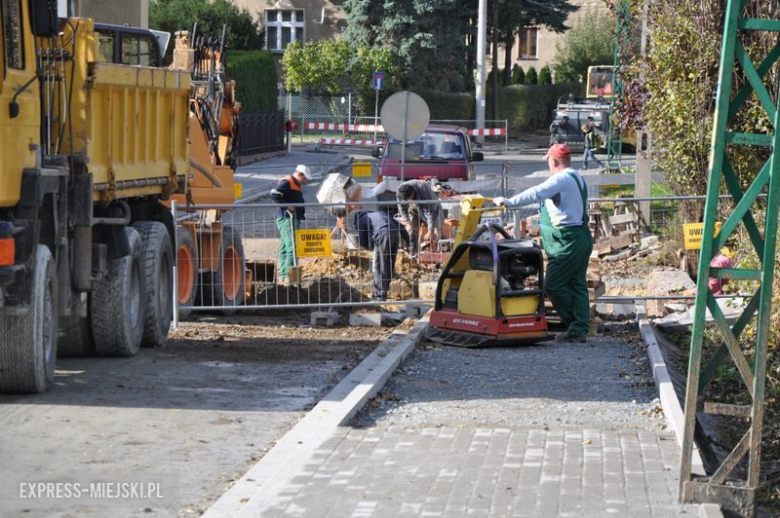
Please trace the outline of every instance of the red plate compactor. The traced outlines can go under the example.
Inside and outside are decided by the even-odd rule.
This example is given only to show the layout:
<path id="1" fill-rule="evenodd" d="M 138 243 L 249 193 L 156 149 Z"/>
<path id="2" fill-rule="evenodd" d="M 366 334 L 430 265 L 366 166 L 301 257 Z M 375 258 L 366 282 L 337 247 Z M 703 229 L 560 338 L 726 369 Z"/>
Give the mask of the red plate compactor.
<path id="1" fill-rule="evenodd" d="M 443 270 L 437 285 L 435 306 L 426 335 L 429 340 L 449 345 L 465 347 L 477 347 L 527 344 L 552 339 L 548 333 L 544 300 L 544 279 L 542 250 L 533 241 L 513 238 L 504 228 L 494 223 L 483 224 L 468 240 L 457 239 L 452 255 Z M 458 238 L 469 235 L 469 230 L 479 224 L 480 213 L 484 211 L 481 207 L 486 198 L 474 197 L 461 202 L 463 210 Z M 500 234 L 504 239 L 497 239 L 495 234 Z"/>

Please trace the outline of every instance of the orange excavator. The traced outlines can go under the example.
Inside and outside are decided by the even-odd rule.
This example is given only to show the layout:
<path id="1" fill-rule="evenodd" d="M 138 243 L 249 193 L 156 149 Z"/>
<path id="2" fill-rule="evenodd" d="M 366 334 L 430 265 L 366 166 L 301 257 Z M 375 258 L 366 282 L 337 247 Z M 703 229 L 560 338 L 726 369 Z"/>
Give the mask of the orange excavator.
<path id="1" fill-rule="evenodd" d="M 184 193 L 173 196 L 177 207 L 177 303 L 181 306 L 239 306 L 244 302 L 246 262 L 240 234 L 236 230 L 221 221 L 226 209 L 214 209 L 190 211 L 186 208 L 195 205 L 229 205 L 235 202 L 234 171 L 240 104 L 236 99 L 236 82 L 229 79 L 225 51 L 226 27 L 220 39 L 197 35 L 197 24 L 191 34 L 187 31 L 176 32 L 172 69 L 190 71 L 193 90 L 190 100 L 189 126 L 188 131 L 190 143 L 190 168 Z"/>

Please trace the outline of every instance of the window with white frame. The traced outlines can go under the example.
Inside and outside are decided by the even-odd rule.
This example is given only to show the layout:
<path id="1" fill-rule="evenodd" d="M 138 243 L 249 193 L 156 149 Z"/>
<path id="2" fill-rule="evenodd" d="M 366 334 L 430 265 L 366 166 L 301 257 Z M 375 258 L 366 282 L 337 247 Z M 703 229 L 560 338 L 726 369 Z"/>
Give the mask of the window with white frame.
<path id="1" fill-rule="evenodd" d="M 272 51 L 283 52 L 289 43 L 298 42 L 303 43 L 304 39 L 304 10 L 265 10 L 265 22 L 266 48 Z"/>

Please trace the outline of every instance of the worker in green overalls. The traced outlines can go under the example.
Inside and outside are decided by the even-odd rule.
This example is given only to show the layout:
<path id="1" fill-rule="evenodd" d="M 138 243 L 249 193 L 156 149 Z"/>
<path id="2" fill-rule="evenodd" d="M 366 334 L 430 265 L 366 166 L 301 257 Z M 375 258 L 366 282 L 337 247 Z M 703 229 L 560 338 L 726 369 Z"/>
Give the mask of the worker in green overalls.
<path id="1" fill-rule="evenodd" d="M 494 197 L 494 204 L 510 207 L 516 207 L 541 203 L 541 233 L 543 246 L 548 259 L 545 281 L 545 291 L 567 329 L 566 333 L 559 338 L 564 341 L 585 342 L 589 331 L 590 311 L 586 274 L 590 255 L 593 248 L 592 236 L 588 228 L 587 199 L 587 186 L 581 175 L 571 167 L 571 150 L 566 144 L 554 144 L 545 155 L 551 175 L 549 179 L 510 198 Z"/>
<path id="2" fill-rule="evenodd" d="M 295 172 L 282 178 L 270 193 L 271 199 L 280 206 L 276 209 L 276 225 L 280 235 L 280 243 L 278 267 L 279 271 L 279 283 L 284 285 L 289 282 L 289 271 L 295 264 L 295 257 L 294 236 L 295 232 L 300 226 L 300 222 L 305 220 L 305 207 L 297 204 L 305 203 L 302 189 L 305 184 L 313 178 L 311 170 L 308 166 L 302 164 L 297 166 Z"/>

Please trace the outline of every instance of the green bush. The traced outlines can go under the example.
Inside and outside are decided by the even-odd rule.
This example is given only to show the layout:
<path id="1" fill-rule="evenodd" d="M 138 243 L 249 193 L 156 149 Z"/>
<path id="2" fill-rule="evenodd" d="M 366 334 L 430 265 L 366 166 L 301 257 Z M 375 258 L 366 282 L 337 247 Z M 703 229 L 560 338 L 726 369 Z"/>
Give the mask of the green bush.
<path id="1" fill-rule="evenodd" d="M 498 84 L 501 85 L 503 84 L 505 74 L 505 70 L 503 69 L 499 69 L 498 72 Z M 492 68 L 488 74 L 486 82 L 487 85 L 491 85 L 493 80 L 493 71 Z"/>
<path id="2" fill-rule="evenodd" d="M 538 84 L 538 78 L 536 69 L 532 65 L 528 70 L 525 75 L 525 85 L 534 85 Z"/>
<path id="3" fill-rule="evenodd" d="M 576 83 L 565 83 L 552 85 L 514 85 L 499 89 L 498 102 L 498 119 L 508 119 L 510 135 L 534 130 L 547 128 L 551 120 L 551 116 L 560 96 L 570 93 L 575 93 L 579 91 L 580 85 Z M 486 112 L 490 113 L 493 108 L 489 105 Z M 490 94 L 487 99 L 491 99 Z"/>
<path id="4" fill-rule="evenodd" d="M 552 84 L 552 74 L 549 66 L 545 64 L 545 66 L 541 68 L 538 78 L 538 83 L 541 85 L 548 85 Z"/>
<path id="5" fill-rule="evenodd" d="M 428 105 L 431 115 L 431 119 L 471 120 L 475 118 L 475 98 L 473 94 L 469 93 L 446 93 L 430 91 L 418 92 Z"/>
<path id="6" fill-rule="evenodd" d="M 511 81 L 513 85 L 519 85 L 525 83 L 525 73 L 520 65 L 515 64 L 512 70 L 512 81 Z"/>
<path id="7" fill-rule="evenodd" d="M 246 112 L 276 110 L 278 106 L 278 88 L 276 67 L 271 53 L 267 51 L 233 51 L 228 54 L 228 71 L 230 78 L 236 80 L 237 92 L 237 98 L 242 104 L 242 110 Z"/>

